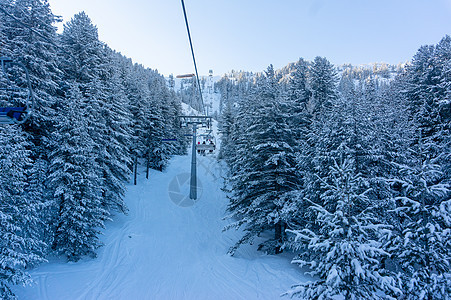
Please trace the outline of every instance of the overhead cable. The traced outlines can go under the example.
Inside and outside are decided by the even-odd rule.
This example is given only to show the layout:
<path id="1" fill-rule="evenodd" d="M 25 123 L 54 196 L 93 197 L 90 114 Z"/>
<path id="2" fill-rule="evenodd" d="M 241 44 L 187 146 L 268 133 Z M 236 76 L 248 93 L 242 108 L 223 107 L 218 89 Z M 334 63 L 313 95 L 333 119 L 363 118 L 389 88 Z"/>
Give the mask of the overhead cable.
<path id="1" fill-rule="evenodd" d="M 194 65 L 195 69 L 198 87 L 201 101 L 202 108 L 202 112 L 205 112 L 204 102 L 203 99 L 201 87 L 198 73 L 197 66 L 194 53 L 192 41 L 191 37 L 190 32 L 188 21 L 185 7 L 184 2 L 184 0 L 181 0 L 184 16 L 185 21 L 188 35 L 191 51 Z"/>

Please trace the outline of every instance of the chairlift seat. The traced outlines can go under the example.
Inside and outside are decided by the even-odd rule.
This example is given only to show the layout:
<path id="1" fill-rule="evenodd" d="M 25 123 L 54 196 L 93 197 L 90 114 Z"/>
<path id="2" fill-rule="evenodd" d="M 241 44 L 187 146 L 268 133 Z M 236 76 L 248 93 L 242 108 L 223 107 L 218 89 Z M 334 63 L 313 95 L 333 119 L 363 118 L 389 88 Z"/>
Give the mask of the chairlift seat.
<path id="1" fill-rule="evenodd" d="M 5 57 L 0 57 L 1 77 L 5 80 L 6 86 L 1 88 L 4 91 L 11 97 L 13 98 L 17 95 L 14 94 L 21 91 L 27 91 L 27 99 L 21 99 L 25 102 L 23 107 L 0 107 L 0 124 L 21 124 L 25 122 L 30 116 L 35 106 L 33 92 L 29 75 L 27 68 L 22 63 L 13 61 L 11 58 Z M 8 69 L 12 66 L 16 66 L 23 70 L 25 74 L 26 80 L 26 87 L 21 86 L 17 86 L 17 82 L 14 81 L 18 78 L 15 76 L 10 77 L 8 74 Z M 16 101 L 17 102 L 23 102 L 21 101 Z"/>
<path id="2" fill-rule="evenodd" d="M 22 115 L 27 113 L 26 108 L 24 107 L 0 107 L 0 124 L 14 124 L 14 123 L 22 121 Z"/>
<path id="3" fill-rule="evenodd" d="M 215 145 L 213 144 L 197 144 L 196 147 L 197 150 L 215 150 Z"/>

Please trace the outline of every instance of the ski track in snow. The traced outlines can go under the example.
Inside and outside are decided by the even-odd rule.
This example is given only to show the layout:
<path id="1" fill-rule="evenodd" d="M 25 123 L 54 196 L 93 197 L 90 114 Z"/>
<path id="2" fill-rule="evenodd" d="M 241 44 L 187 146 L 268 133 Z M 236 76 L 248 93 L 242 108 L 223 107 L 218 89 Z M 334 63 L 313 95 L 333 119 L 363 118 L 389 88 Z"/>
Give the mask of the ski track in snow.
<path id="1" fill-rule="evenodd" d="M 265 255 L 257 251 L 255 246 L 246 245 L 241 247 L 233 257 L 227 255 L 227 250 L 240 238 L 240 233 L 232 230 L 221 232 L 227 221 L 222 220 L 228 202 L 221 189 L 222 183 L 219 164 L 214 157 L 198 157 L 198 177 L 203 186 L 203 194 L 192 207 L 180 207 L 171 201 L 168 194 L 168 184 L 177 174 L 190 172 L 190 156 L 174 156 L 165 172 L 151 171 L 149 181 L 144 178 L 145 170 L 141 169 L 137 187 L 129 184 L 126 199 L 129 210 L 128 215 L 116 215 L 113 222 L 106 223 L 107 228 L 101 239 L 104 244 L 98 251 L 98 257 L 94 259 L 86 258 L 76 263 L 67 263 L 61 259 L 56 259 L 30 272 L 35 284 L 30 287 L 15 287 L 14 291 L 20 299 L 58 300 L 75 299 L 79 300 L 108 299 L 277 299 L 294 284 L 307 280 L 300 269 L 295 265 L 289 264 L 293 254 L 285 253 L 278 256 Z"/>

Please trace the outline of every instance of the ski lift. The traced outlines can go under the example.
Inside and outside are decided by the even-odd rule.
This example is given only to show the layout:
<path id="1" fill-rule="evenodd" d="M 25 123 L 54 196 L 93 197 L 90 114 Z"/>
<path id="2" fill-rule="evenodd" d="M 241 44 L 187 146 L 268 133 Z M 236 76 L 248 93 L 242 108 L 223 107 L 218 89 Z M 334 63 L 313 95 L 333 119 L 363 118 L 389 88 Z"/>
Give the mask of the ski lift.
<path id="1" fill-rule="evenodd" d="M 29 76 L 28 70 L 22 63 L 13 61 L 11 58 L 5 57 L 0 57 L 1 70 L 2 74 L 0 81 L 0 99 L 1 103 L 10 102 L 21 104 L 14 107 L 0 107 L 0 124 L 23 124 L 30 116 L 34 107 L 34 97 Z M 17 66 L 21 71 L 15 70 L 13 66 Z M 18 72 L 22 74 L 22 79 Z"/>
<path id="2" fill-rule="evenodd" d="M 200 140 L 196 146 L 196 149 L 199 154 L 204 154 L 202 155 L 209 154 L 213 154 L 216 149 L 216 140 L 214 136 L 210 134 L 206 133 L 208 134 L 200 134 L 198 135 L 200 139 Z"/>
<path id="3" fill-rule="evenodd" d="M 177 75 L 176 78 L 182 79 L 185 78 L 191 78 L 195 77 L 195 74 L 192 73 L 190 74 Z"/>

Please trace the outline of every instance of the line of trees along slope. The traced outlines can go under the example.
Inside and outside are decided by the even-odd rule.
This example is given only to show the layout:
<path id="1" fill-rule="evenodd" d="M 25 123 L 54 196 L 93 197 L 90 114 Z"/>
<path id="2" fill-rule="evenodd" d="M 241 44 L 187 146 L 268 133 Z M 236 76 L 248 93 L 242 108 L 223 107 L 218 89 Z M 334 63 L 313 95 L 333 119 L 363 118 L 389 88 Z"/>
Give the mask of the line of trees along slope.
<path id="1" fill-rule="evenodd" d="M 173 90 L 169 89 L 163 76 L 138 64 L 133 64 L 131 60 L 112 50 L 98 39 L 97 29 L 86 14 L 82 12 L 76 15 L 65 25 L 62 34 L 57 33 L 54 24 L 59 21 L 52 13 L 46 0 L 2 0 L 0 16 L 0 55 L 11 57 L 25 64 L 29 71 L 36 99 L 36 106 L 30 121 L 23 125 L 1 126 L 0 131 L 0 235 L 0 299 L 14 298 L 9 285 L 30 282 L 25 270 L 45 260 L 46 255 L 53 254 L 65 255 L 70 260 L 75 261 L 86 255 L 95 257 L 95 251 L 101 244 L 98 239 L 100 231 L 113 212 L 126 213 L 127 207 L 123 201 L 125 182 L 129 179 L 134 162 L 144 161 L 148 167 L 163 170 L 170 155 L 183 153 L 187 147 L 175 117 L 181 113 L 181 104 Z M 1 94 L 0 106 L 21 105 Z M 163 137 L 179 138 L 180 143 L 168 145 L 160 142 Z"/>
<path id="2" fill-rule="evenodd" d="M 347 65 L 340 72 L 324 58 L 316 57 L 312 63 L 302 59 L 276 73 L 271 66 L 262 74 L 234 73 L 233 78 L 223 77 L 216 86 L 221 92 L 221 117 L 222 147 L 220 155 L 230 167 L 226 188 L 230 201 L 228 209 L 233 222 L 226 228 L 243 228 L 243 238 L 229 249 L 233 254 L 241 244 L 258 240 L 260 249 L 276 254 L 287 248 L 296 254 L 292 262 L 307 267 L 317 280 L 293 286 L 285 295 L 310 299 L 330 299 L 336 296 L 352 299 L 402 298 L 407 299 L 448 299 L 451 295 L 450 255 L 451 225 L 450 175 L 451 169 L 451 37 L 445 36 L 437 45 L 421 47 L 411 62 L 394 74 L 384 72 L 383 77 L 370 70 L 360 72 Z"/>

